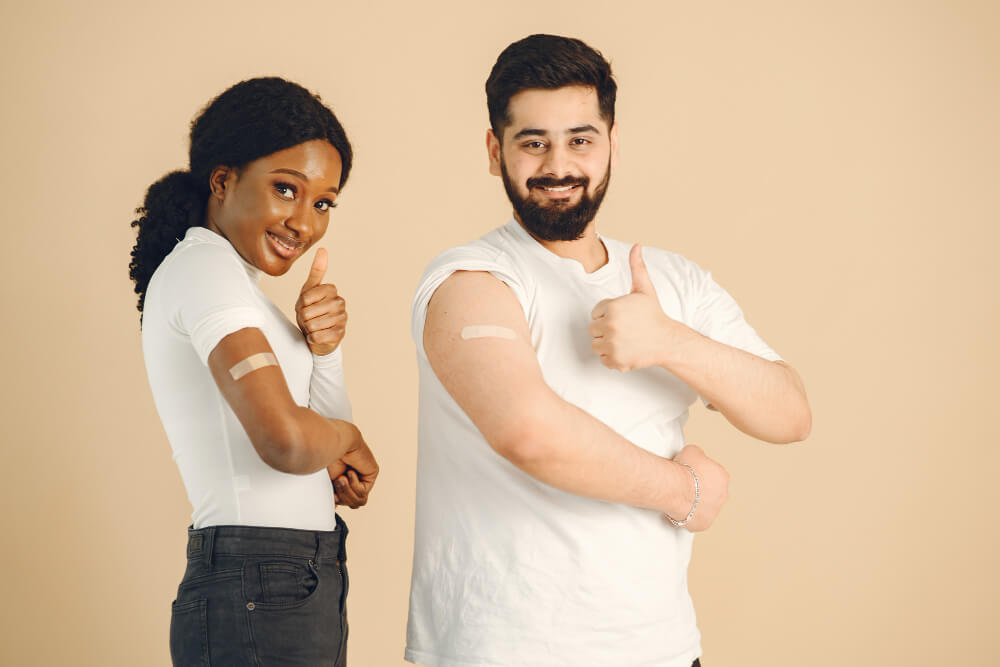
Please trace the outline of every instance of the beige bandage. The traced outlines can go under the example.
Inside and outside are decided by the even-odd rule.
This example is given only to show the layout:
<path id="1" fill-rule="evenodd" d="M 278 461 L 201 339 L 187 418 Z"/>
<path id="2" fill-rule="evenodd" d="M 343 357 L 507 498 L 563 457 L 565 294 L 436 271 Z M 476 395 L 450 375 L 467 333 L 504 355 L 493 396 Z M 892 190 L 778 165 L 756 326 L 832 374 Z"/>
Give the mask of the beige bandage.
<path id="1" fill-rule="evenodd" d="M 269 366 L 277 366 L 278 364 L 274 355 L 269 352 L 253 354 L 252 355 L 232 366 L 229 371 L 234 381 L 239 380 L 247 374 L 258 369 Z"/>
<path id="2" fill-rule="evenodd" d="M 471 325 L 463 328 L 461 332 L 461 337 L 465 340 L 477 338 L 492 337 L 513 340 L 517 339 L 514 331 L 505 327 L 493 325 Z"/>

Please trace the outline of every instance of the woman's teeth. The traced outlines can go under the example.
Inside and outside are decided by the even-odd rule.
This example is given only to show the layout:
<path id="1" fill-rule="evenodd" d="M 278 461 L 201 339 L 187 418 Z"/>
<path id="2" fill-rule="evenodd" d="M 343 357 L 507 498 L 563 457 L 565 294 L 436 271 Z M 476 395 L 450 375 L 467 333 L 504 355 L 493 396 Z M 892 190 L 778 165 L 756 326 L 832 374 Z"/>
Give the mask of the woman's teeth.
<path id="1" fill-rule="evenodd" d="M 278 254 L 286 258 L 294 256 L 304 245 L 304 243 L 268 232 L 267 235 Z"/>

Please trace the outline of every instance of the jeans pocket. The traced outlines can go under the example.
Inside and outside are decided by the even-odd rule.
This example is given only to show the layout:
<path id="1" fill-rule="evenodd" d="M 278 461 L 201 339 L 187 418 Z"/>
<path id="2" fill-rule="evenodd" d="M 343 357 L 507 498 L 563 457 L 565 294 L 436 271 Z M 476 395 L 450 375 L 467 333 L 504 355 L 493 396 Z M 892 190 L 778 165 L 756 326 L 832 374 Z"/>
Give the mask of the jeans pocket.
<path id="1" fill-rule="evenodd" d="M 256 656 L 263 665 L 272 660 L 284 665 L 298 665 L 307 666 L 333 663 L 340 653 L 342 637 L 340 609 L 341 585 L 333 564 L 317 566 L 310 560 L 304 567 L 307 573 L 303 574 L 296 563 L 269 561 L 250 564 L 244 571 L 244 591 L 247 598 L 246 607 Z"/>
<path id="2" fill-rule="evenodd" d="M 172 606 L 172 610 L 169 637 L 169 644 L 172 662 L 175 667 L 210 667 L 207 622 L 207 599 L 198 599 L 181 603 L 175 601 Z"/>
<path id="3" fill-rule="evenodd" d="M 278 604 L 297 603 L 303 601 L 313 594 L 318 586 L 319 582 L 315 569 L 310 565 L 300 563 L 280 561 L 282 562 L 266 562 L 258 563 L 256 567 L 260 586 L 260 593 L 258 602 L 266 604 Z"/>

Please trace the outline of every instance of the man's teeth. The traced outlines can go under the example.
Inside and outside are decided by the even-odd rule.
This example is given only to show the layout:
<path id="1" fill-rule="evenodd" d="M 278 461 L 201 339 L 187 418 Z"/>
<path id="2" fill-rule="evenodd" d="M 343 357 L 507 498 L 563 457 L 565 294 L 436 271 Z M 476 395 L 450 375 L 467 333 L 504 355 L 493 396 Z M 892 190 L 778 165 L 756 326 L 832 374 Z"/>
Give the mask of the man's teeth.
<path id="1" fill-rule="evenodd" d="M 543 187 L 544 190 L 552 192 L 560 192 L 567 191 L 571 189 L 576 187 L 576 185 L 565 185 L 567 186 L 549 187 Z"/>

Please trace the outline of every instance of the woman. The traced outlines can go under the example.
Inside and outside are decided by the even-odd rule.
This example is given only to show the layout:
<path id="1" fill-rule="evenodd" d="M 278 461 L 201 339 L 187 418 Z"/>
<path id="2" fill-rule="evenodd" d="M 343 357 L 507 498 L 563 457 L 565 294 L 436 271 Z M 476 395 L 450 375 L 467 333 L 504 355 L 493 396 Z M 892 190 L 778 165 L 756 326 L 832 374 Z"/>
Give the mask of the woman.
<path id="1" fill-rule="evenodd" d="M 334 505 L 363 506 L 379 471 L 374 458 L 354 424 L 344 385 L 340 347 L 346 321 L 345 303 L 333 285 L 323 283 L 327 254 L 319 248 L 295 306 L 297 326 L 288 321 L 256 285 L 261 274 L 280 276 L 323 236 L 338 195 L 351 171 L 352 151 L 341 124 L 320 99 L 298 85 L 275 77 L 242 81 L 212 100 L 191 125 L 189 170 L 173 172 L 151 186 L 134 223 L 139 230 L 129 269 L 139 297 L 144 355 L 154 399 L 194 510 L 187 546 L 188 565 L 171 612 L 170 649 L 174 665 L 343 665 L 345 661 L 347 572 L 344 566 L 346 528 Z"/>

